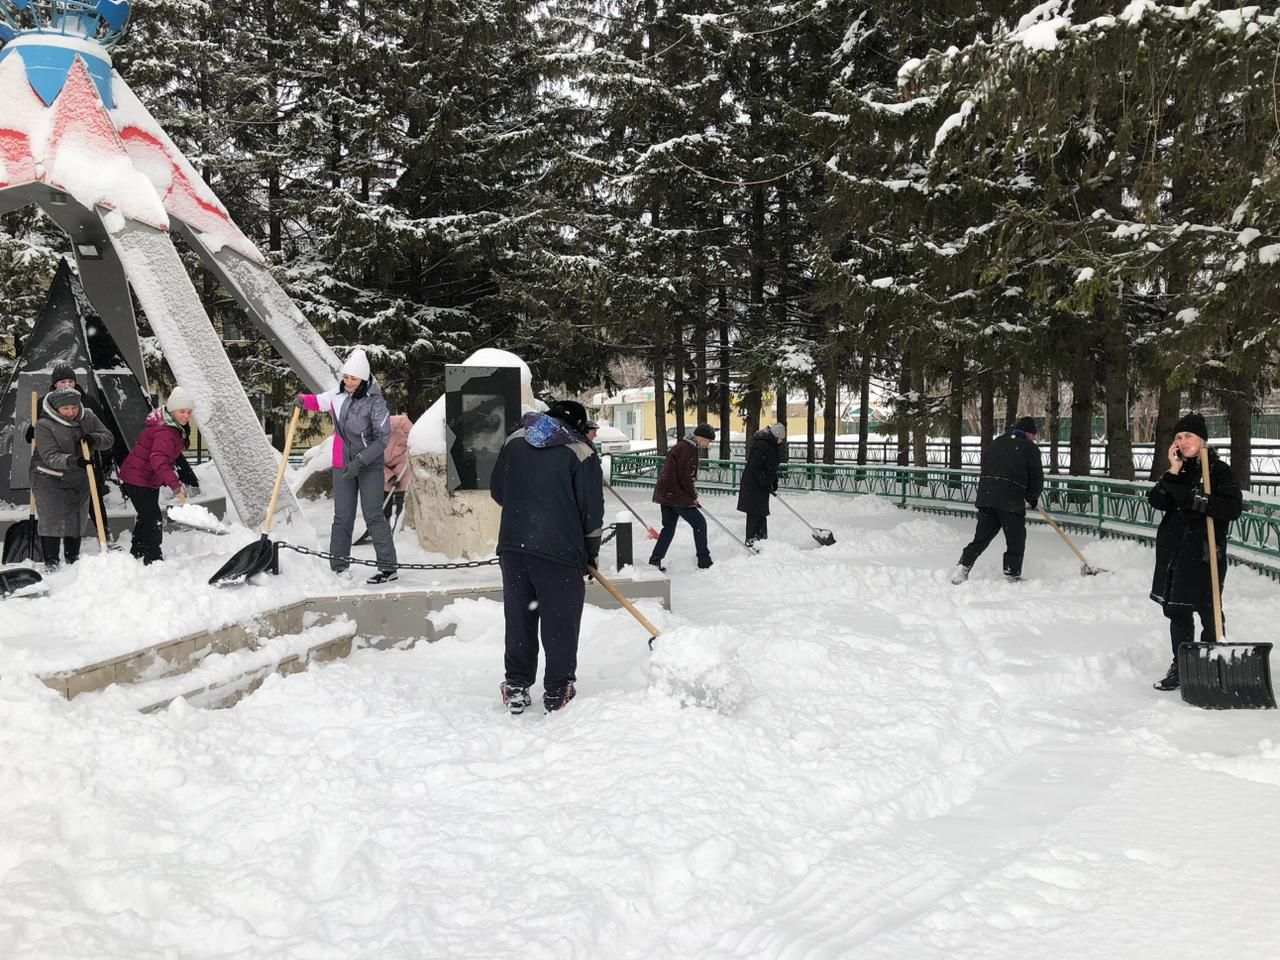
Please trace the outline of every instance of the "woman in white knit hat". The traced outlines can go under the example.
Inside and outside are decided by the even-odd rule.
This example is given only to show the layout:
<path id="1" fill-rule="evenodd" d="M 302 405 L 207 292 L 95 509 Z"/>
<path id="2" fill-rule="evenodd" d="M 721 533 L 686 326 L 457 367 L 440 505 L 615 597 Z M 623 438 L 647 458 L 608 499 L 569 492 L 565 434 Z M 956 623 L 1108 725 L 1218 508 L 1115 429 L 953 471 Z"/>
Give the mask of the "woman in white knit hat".
<path id="1" fill-rule="evenodd" d="M 191 395 L 182 386 L 174 386 L 163 408 L 155 410 L 148 416 L 142 433 L 120 467 L 119 474 L 124 493 L 134 506 L 137 516 L 132 537 L 131 554 L 147 565 L 162 560 L 163 515 L 158 503 L 161 487 L 169 487 L 181 503 L 187 500 L 175 466 L 188 442 L 194 405 Z"/>
<path id="2" fill-rule="evenodd" d="M 331 570 L 341 575 L 348 568 L 357 501 L 374 544 L 378 572 L 366 582 L 379 585 L 396 579 L 397 558 L 389 522 L 382 512 L 384 464 L 384 452 L 390 437 L 390 417 L 378 384 L 372 379 L 368 358 L 362 349 L 356 348 L 342 366 L 340 380 L 336 388 L 317 395 L 298 393 L 294 403 L 305 410 L 330 413 L 334 425 L 332 476 L 335 507 L 329 546 Z"/>

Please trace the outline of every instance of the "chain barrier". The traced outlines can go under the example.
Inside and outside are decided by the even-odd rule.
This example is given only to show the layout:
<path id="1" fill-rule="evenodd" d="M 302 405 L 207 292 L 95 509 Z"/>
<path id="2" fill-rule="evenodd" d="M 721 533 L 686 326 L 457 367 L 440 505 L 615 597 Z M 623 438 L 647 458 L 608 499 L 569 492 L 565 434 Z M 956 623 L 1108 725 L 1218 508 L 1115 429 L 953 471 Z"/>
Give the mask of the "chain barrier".
<path id="1" fill-rule="evenodd" d="M 449 570 L 475 568 L 499 564 L 500 560 L 497 556 L 482 560 L 460 561 L 431 564 L 402 562 L 391 565 L 395 570 Z M 329 560 L 340 560 L 352 564 L 385 569 L 379 561 L 348 556 L 340 556 L 332 553 L 278 540 L 274 545 L 278 549 L 287 549 L 301 554 Z M 600 540 L 602 545 L 608 542 L 616 535 L 616 523 L 603 528 L 609 532 Z"/>

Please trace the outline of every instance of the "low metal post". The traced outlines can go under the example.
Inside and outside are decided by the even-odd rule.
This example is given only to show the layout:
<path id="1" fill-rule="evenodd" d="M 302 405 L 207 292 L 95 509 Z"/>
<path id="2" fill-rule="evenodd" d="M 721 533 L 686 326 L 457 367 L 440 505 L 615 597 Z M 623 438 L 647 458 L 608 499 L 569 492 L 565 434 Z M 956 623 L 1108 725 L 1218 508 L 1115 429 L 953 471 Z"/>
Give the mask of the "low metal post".
<path id="1" fill-rule="evenodd" d="M 616 521 L 614 540 L 616 552 L 616 560 L 615 569 L 620 573 L 624 567 L 633 565 L 633 529 L 631 521 Z"/>

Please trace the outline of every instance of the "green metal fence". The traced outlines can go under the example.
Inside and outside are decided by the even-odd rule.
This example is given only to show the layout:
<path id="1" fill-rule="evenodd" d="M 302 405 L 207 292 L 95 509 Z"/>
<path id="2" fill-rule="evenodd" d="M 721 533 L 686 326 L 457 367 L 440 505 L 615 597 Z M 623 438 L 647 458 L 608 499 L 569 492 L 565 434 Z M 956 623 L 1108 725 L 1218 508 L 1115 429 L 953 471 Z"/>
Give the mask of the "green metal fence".
<path id="1" fill-rule="evenodd" d="M 956 515 L 970 514 L 980 474 L 976 471 L 888 466 L 790 463 L 780 468 L 779 491 L 807 491 L 854 495 L 873 494 L 889 499 L 901 508 Z M 1119 537 L 1153 543 L 1162 514 L 1147 503 L 1146 494 L 1151 485 L 1102 478 L 1047 477 L 1041 503 L 1061 525 L 1102 537 Z M 1280 580 L 1280 502 L 1245 497 L 1243 514 L 1230 528 L 1229 561 L 1244 564 Z M 640 454 L 614 454 L 610 459 L 610 482 L 617 487 L 653 487 L 665 458 Z M 698 490 L 708 494 L 737 494 L 745 462 L 706 459 L 700 462 Z M 1039 522 L 1033 513 L 1028 519 Z"/>

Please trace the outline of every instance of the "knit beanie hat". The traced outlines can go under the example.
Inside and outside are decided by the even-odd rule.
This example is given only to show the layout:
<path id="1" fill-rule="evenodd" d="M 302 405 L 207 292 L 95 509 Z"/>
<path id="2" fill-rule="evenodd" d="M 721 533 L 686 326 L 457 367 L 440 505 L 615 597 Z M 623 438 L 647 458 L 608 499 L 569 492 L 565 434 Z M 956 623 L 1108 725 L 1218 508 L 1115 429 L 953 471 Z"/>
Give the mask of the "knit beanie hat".
<path id="1" fill-rule="evenodd" d="M 1174 426 L 1174 433 L 1189 432 L 1198 436 L 1203 440 L 1208 441 L 1208 431 L 1206 422 L 1203 416 L 1196 412 L 1189 412 L 1180 418 Z"/>
<path id="2" fill-rule="evenodd" d="M 55 411 L 62 407 L 69 406 L 82 407 L 81 394 L 74 388 L 65 388 L 52 391 L 48 398 L 49 407 Z"/>
<path id="3" fill-rule="evenodd" d="M 350 375 L 358 378 L 363 381 L 369 381 L 371 376 L 369 361 L 364 349 L 358 348 L 351 352 L 340 371 L 341 375 Z"/>
<path id="4" fill-rule="evenodd" d="M 785 424 L 779 422 L 771 425 L 768 429 L 776 439 L 784 439 L 787 435 L 787 428 Z"/>
<path id="5" fill-rule="evenodd" d="M 1017 419 L 1013 429 L 1034 436 L 1038 434 L 1036 423 L 1034 418 L 1028 416 Z"/>
<path id="6" fill-rule="evenodd" d="M 716 433 L 713 427 L 707 423 L 701 423 L 693 431 L 693 436 L 703 437 L 713 442 L 716 437 Z"/>
<path id="7" fill-rule="evenodd" d="M 51 386 L 63 380 L 69 379 L 74 381 L 78 380 L 73 367 L 68 364 L 63 363 L 54 366 L 51 375 Z"/>
<path id="8" fill-rule="evenodd" d="M 193 409 L 194 405 L 193 399 L 187 390 L 181 386 L 175 386 L 170 393 L 164 408 L 171 412 L 179 410 L 189 410 Z"/>

